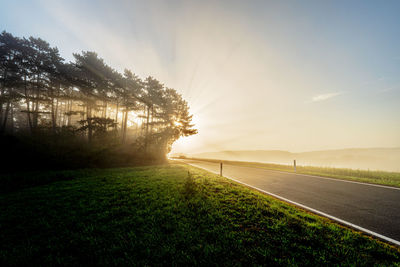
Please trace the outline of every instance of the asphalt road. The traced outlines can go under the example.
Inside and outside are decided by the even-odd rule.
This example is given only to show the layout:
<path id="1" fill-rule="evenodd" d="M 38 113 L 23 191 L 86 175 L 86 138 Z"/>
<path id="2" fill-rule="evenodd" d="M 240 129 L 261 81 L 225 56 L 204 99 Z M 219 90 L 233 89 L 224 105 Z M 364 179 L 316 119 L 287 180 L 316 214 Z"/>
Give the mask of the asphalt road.
<path id="1" fill-rule="evenodd" d="M 223 176 L 239 181 L 297 203 L 335 217 L 355 225 L 397 241 L 395 243 L 400 244 L 400 189 L 382 186 L 377 186 L 321 177 L 275 171 L 258 168 L 246 167 L 224 164 L 223 167 Z M 193 160 L 184 160 L 184 162 L 207 170 L 215 173 L 219 173 L 219 164 L 215 163 Z"/>

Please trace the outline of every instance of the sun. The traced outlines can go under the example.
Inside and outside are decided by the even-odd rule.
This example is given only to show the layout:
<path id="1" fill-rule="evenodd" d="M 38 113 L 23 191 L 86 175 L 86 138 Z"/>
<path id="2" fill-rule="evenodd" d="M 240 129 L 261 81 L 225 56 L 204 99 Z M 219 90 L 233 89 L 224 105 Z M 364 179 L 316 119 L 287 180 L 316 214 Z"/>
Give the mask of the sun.
<path id="1" fill-rule="evenodd" d="M 177 141 L 176 140 L 172 146 L 172 148 L 171 153 L 189 153 L 193 152 L 193 149 L 199 146 L 199 141 L 198 134 L 186 137 L 180 137 Z M 199 133 L 201 131 L 202 121 L 200 117 L 195 115 L 194 115 L 192 119 L 192 124 L 194 124 L 194 128 L 198 129 Z"/>

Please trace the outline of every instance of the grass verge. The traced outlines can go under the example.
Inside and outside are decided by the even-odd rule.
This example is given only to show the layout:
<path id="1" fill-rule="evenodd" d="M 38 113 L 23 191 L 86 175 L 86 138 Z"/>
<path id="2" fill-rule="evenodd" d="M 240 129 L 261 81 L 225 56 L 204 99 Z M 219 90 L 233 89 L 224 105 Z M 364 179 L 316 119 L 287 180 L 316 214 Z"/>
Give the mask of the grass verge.
<path id="1" fill-rule="evenodd" d="M 338 179 L 355 181 L 376 184 L 391 186 L 396 187 L 400 187 L 400 173 L 398 172 L 375 171 L 365 170 L 361 170 L 342 168 L 321 167 L 309 166 L 297 166 L 296 173 L 326 177 L 334 178 Z M 221 160 L 211 159 L 193 158 L 193 160 L 196 160 L 219 163 L 222 162 L 226 164 L 248 167 L 262 168 L 270 170 L 289 172 L 294 173 L 294 168 L 290 165 L 286 165 L 254 162 L 236 161 Z"/>
<path id="2" fill-rule="evenodd" d="M 68 265 L 73 266 L 86 265 L 102 265 L 106 266 L 125 265 L 219 265 L 225 266 L 246 265 L 400 265 L 400 249 L 338 225 L 324 218 L 314 215 L 235 183 L 227 179 L 187 165 L 173 164 L 163 166 L 111 169 L 92 172 L 84 171 L 72 171 L 68 173 L 73 179 L 28 188 L 0 195 L 0 266 L 19 265 Z"/>

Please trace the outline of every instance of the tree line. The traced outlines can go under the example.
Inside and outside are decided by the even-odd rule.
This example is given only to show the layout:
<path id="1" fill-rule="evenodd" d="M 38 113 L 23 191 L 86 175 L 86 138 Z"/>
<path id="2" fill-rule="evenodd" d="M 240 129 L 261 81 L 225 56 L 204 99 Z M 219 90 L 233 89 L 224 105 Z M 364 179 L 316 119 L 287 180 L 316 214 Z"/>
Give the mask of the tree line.
<path id="1" fill-rule="evenodd" d="M 120 144 L 135 144 L 135 149 L 144 153 L 155 151 L 164 155 L 170 151 L 171 146 L 179 137 L 192 135 L 198 132 L 193 126 L 188 104 L 176 90 L 165 86 L 158 80 L 150 76 L 143 80 L 128 69 L 120 73 L 105 63 L 96 52 L 85 51 L 73 54 L 74 62 L 66 62 L 60 55 L 59 50 L 40 38 L 20 38 L 4 31 L 0 35 L 0 136 L 9 135 L 40 136 L 54 136 L 58 139 L 68 136 L 82 140 L 89 144 L 109 142 Z"/>

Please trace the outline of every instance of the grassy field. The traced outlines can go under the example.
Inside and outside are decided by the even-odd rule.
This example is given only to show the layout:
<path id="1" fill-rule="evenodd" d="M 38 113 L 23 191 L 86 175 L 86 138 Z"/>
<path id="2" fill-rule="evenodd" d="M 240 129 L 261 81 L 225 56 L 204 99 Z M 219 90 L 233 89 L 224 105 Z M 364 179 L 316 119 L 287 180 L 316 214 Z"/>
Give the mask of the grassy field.
<path id="1" fill-rule="evenodd" d="M 400 249 L 393 247 L 272 198 L 244 187 L 226 179 L 187 165 L 173 164 L 149 167 L 72 171 L 38 175 L 29 179 L 30 185 L 22 189 L 13 187 L 9 192 L 0 194 L 0 266 L 39 265 L 43 266 L 60 265 L 78 266 L 97 265 L 109 266 L 122 265 L 169 265 L 207 265 L 237 266 L 244 265 L 358 265 L 400 265 Z M 36 183 L 41 177 L 61 177 L 56 182 Z"/>
<path id="2" fill-rule="evenodd" d="M 312 175 L 335 178 L 339 179 L 356 181 L 376 184 L 392 186 L 396 187 L 400 187 L 400 173 L 398 172 L 375 171 L 363 170 L 340 168 L 318 167 L 310 166 L 297 166 L 296 173 Z M 250 167 L 263 168 L 271 170 L 283 171 L 288 172 L 294 172 L 294 169 L 292 165 L 287 165 L 264 163 L 255 162 L 235 161 L 222 160 L 208 159 L 195 159 L 199 160 L 218 163 L 221 162 L 234 165 Z"/>

